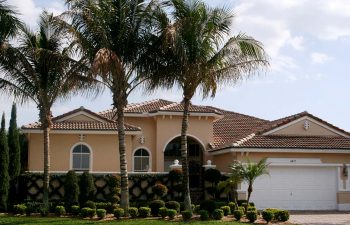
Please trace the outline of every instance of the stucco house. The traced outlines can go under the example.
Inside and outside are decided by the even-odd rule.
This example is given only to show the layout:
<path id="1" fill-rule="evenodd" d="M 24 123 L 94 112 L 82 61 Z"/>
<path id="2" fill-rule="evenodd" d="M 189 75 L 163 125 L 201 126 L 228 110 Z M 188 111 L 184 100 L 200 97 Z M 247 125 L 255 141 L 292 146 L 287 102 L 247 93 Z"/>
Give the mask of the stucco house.
<path id="1" fill-rule="evenodd" d="M 304 112 L 272 121 L 262 119 L 225 110 L 208 106 L 190 105 L 189 145 L 190 179 L 191 189 L 203 186 L 202 175 L 209 159 L 221 172 L 229 172 L 228 166 L 235 160 L 245 161 L 248 157 L 254 162 L 266 157 L 270 165 L 270 175 L 261 177 L 256 181 L 252 198 L 258 208 L 275 207 L 302 210 L 350 210 L 350 181 L 348 173 L 350 165 L 350 133 L 343 130 L 311 114 Z M 119 169 L 117 126 L 113 109 L 96 113 L 82 107 L 53 118 L 51 137 L 51 171 L 58 173 L 74 170 L 82 171 L 87 170 L 93 173 L 116 173 Z M 125 108 L 125 121 L 128 171 L 149 173 L 169 171 L 175 159 L 180 159 L 179 140 L 183 104 L 160 99 L 129 105 Z M 28 170 L 32 172 L 41 172 L 43 167 L 43 156 L 42 135 L 39 122 L 22 126 L 23 132 L 27 134 L 29 142 Z M 246 184 L 240 185 L 239 196 L 245 198 Z"/>

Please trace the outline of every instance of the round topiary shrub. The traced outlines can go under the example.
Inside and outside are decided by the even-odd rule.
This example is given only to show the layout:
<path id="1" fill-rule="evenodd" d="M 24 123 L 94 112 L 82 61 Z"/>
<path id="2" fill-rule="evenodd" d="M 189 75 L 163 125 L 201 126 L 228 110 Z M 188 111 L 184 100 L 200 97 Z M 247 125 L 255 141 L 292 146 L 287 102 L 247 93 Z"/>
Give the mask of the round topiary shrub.
<path id="1" fill-rule="evenodd" d="M 248 206 L 247 212 L 248 211 L 257 211 L 256 207 L 254 206 Z"/>
<path id="2" fill-rule="evenodd" d="M 249 202 L 248 206 L 249 205 L 250 206 L 254 206 L 255 208 L 255 206 L 254 202 Z"/>
<path id="3" fill-rule="evenodd" d="M 124 213 L 124 209 L 120 208 L 116 208 L 113 213 L 116 218 L 119 219 L 124 216 L 125 212 Z"/>
<path id="4" fill-rule="evenodd" d="M 250 223 L 254 223 L 257 219 L 258 216 L 257 211 L 248 211 L 246 214 L 246 216 Z"/>
<path id="5" fill-rule="evenodd" d="M 165 207 L 169 209 L 173 209 L 177 211 L 178 213 L 180 210 L 180 203 L 176 201 L 169 201 L 165 203 Z"/>
<path id="6" fill-rule="evenodd" d="M 217 220 L 221 220 L 223 218 L 224 214 L 223 210 L 221 209 L 215 209 L 212 214 L 213 219 Z"/>
<path id="7" fill-rule="evenodd" d="M 156 200 L 152 201 L 149 205 L 150 210 L 151 208 L 151 214 L 154 216 L 158 216 L 159 212 L 159 209 L 165 206 L 165 205 L 164 201 L 160 200 Z"/>
<path id="8" fill-rule="evenodd" d="M 80 211 L 80 207 L 78 205 L 74 205 L 72 206 L 71 207 L 71 211 L 72 215 L 76 216 L 79 215 Z"/>
<path id="9" fill-rule="evenodd" d="M 120 194 L 121 190 L 120 187 L 121 183 L 121 179 L 119 175 L 113 175 L 108 177 L 110 178 L 107 180 L 109 188 L 110 188 L 110 193 L 108 196 L 108 201 L 114 204 L 118 203 L 120 200 Z"/>
<path id="10" fill-rule="evenodd" d="M 200 205 L 200 209 L 203 210 L 209 211 L 207 212 L 210 214 L 212 214 L 213 213 L 216 208 L 217 210 L 217 203 L 213 200 L 205 200 L 201 202 Z"/>
<path id="11" fill-rule="evenodd" d="M 98 218 L 100 219 L 104 219 L 106 216 L 106 210 L 104 209 L 97 209 L 96 212 Z"/>
<path id="12" fill-rule="evenodd" d="M 81 213 L 80 211 L 82 217 L 84 218 L 89 217 L 89 212 L 91 209 L 92 208 L 85 207 L 81 209 Z"/>
<path id="13" fill-rule="evenodd" d="M 65 208 L 64 206 L 56 206 L 55 210 L 55 214 L 58 216 L 61 216 L 65 214 L 66 213 Z"/>
<path id="14" fill-rule="evenodd" d="M 263 212 L 262 210 L 262 216 L 264 220 L 268 223 L 273 220 L 274 216 L 274 213 L 268 210 L 264 210 Z"/>
<path id="15" fill-rule="evenodd" d="M 151 209 L 148 207 L 140 207 L 139 210 L 139 216 L 143 218 L 149 217 L 151 213 Z"/>
<path id="16" fill-rule="evenodd" d="M 182 180 L 182 178 L 183 174 L 181 169 L 174 169 L 170 171 L 169 174 L 169 179 L 174 182 L 178 182 Z"/>
<path id="17" fill-rule="evenodd" d="M 89 209 L 88 211 L 88 215 L 91 219 L 92 218 L 96 215 L 96 209 Z"/>
<path id="18" fill-rule="evenodd" d="M 152 192 L 157 196 L 160 198 L 161 198 L 167 194 L 168 190 L 168 188 L 164 185 L 160 183 L 156 184 L 152 187 Z"/>
<path id="19" fill-rule="evenodd" d="M 234 210 L 233 214 L 235 219 L 238 221 L 240 221 L 240 220 L 243 216 L 244 215 L 243 211 L 239 210 Z"/>
<path id="20" fill-rule="evenodd" d="M 205 221 L 205 220 L 209 220 L 209 214 L 207 210 L 199 210 L 198 214 L 200 215 L 200 220 Z"/>
<path id="21" fill-rule="evenodd" d="M 201 209 L 200 210 L 200 205 L 195 205 L 194 209 L 193 210 L 194 215 L 195 214 L 199 214 L 199 212 Z"/>
<path id="22" fill-rule="evenodd" d="M 43 217 L 47 217 L 49 214 L 49 209 L 43 206 L 42 206 L 39 211 L 40 211 L 40 215 Z"/>
<path id="23" fill-rule="evenodd" d="M 193 212 L 186 210 L 181 212 L 183 221 L 189 221 L 192 217 L 192 213 Z"/>
<path id="24" fill-rule="evenodd" d="M 244 215 L 245 213 L 245 208 L 243 206 L 239 206 L 238 208 L 237 206 L 237 209 L 242 211 Z"/>
<path id="25" fill-rule="evenodd" d="M 174 219 L 177 213 L 178 212 L 174 209 L 168 209 L 167 212 L 167 214 L 170 220 Z"/>
<path id="26" fill-rule="evenodd" d="M 159 208 L 159 215 L 164 219 L 167 215 L 167 213 L 168 209 L 166 207 L 163 207 Z"/>
<path id="27" fill-rule="evenodd" d="M 136 218 L 138 215 L 138 208 L 134 207 L 130 207 L 128 210 L 129 214 L 131 218 Z"/>
<path id="28" fill-rule="evenodd" d="M 231 213 L 235 212 L 233 211 L 237 209 L 237 206 L 235 202 L 229 202 L 228 205 L 230 208 Z"/>
<path id="29" fill-rule="evenodd" d="M 290 216 L 289 215 L 289 211 L 285 210 L 280 210 L 278 213 L 278 220 L 284 222 L 288 221 Z"/>
<path id="30" fill-rule="evenodd" d="M 27 212 L 26 211 L 27 206 L 24 204 L 18 204 L 13 206 L 14 210 L 15 213 L 18 214 L 23 215 Z"/>
<path id="31" fill-rule="evenodd" d="M 204 180 L 209 182 L 212 183 L 216 183 L 220 181 L 221 177 L 221 172 L 219 170 L 215 169 L 209 169 L 204 172 Z"/>
<path id="32" fill-rule="evenodd" d="M 96 204 L 92 201 L 87 201 L 84 205 L 84 206 L 92 209 L 96 209 Z"/>
<path id="33" fill-rule="evenodd" d="M 231 214 L 231 211 L 229 206 L 221 206 L 221 208 L 219 209 L 223 210 L 224 214 L 224 216 L 229 216 L 227 215 Z"/>

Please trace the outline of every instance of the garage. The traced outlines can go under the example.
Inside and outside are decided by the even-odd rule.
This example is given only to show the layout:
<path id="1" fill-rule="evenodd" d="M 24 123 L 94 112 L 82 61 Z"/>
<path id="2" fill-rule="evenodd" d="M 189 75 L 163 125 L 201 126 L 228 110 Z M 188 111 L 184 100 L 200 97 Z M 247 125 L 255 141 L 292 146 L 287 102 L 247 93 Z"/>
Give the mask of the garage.
<path id="1" fill-rule="evenodd" d="M 279 208 L 291 210 L 333 210 L 337 209 L 337 202 L 336 198 L 337 188 L 337 175 L 335 167 L 307 166 L 270 166 L 270 175 L 264 175 L 256 180 L 253 186 L 253 192 L 250 200 L 255 203 L 258 209 L 273 208 Z M 246 190 L 246 185 L 242 185 L 244 190 Z"/>

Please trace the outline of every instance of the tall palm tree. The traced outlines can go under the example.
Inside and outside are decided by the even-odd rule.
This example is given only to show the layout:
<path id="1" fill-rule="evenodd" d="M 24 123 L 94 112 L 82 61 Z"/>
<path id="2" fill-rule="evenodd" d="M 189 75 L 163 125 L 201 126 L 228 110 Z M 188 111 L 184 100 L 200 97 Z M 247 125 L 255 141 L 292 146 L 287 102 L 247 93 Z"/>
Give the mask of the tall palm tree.
<path id="1" fill-rule="evenodd" d="M 6 3 L 6 0 L 0 0 L 0 25 L 1 23 L 0 30 L 0 45 L 1 47 L 3 43 L 8 40 L 8 38 L 14 37 L 16 35 L 21 24 L 20 20 L 17 18 L 17 14 L 15 10 L 10 6 Z"/>
<path id="2" fill-rule="evenodd" d="M 64 24 L 72 33 L 76 40 L 77 45 L 85 56 L 90 60 L 92 67 L 92 71 L 103 84 L 111 91 L 112 95 L 113 107 L 116 111 L 116 115 L 118 124 L 118 134 L 120 162 L 121 184 L 121 206 L 128 213 L 129 201 L 128 179 L 125 140 L 124 117 L 124 108 L 126 107 L 128 97 L 132 91 L 149 78 L 149 73 L 142 73 L 139 71 L 146 71 L 142 68 L 146 66 L 144 58 L 152 48 L 153 43 L 156 39 L 157 30 L 153 24 L 154 18 L 150 15 L 155 11 L 160 11 L 159 6 L 157 2 L 153 0 L 66 0 L 69 10 L 62 16 L 68 16 L 68 21 L 72 22 L 70 27 L 69 23 Z"/>
<path id="3" fill-rule="evenodd" d="M 33 32 L 24 26 L 22 27 L 18 38 L 19 42 L 19 46 L 15 47 L 8 45 L 0 56 L 0 70 L 3 74 L 0 78 L 0 91 L 7 94 L 14 96 L 17 101 L 24 102 L 30 100 L 34 102 L 38 108 L 40 121 L 44 136 L 44 141 L 43 145 L 44 151 L 44 168 L 43 201 L 45 206 L 48 207 L 49 185 L 50 157 L 50 138 L 49 134 L 52 123 L 51 109 L 54 103 L 59 99 L 69 97 L 69 94 L 77 93 L 82 90 L 87 90 L 90 79 L 85 76 L 88 69 L 85 59 L 76 60 L 69 48 L 64 44 L 67 42 L 66 35 L 59 27 L 58 19 L 51 14 L 44 12 L 40 16 L 38 32 Z"/>
<path id="4" fill-rule="evenodd" d="M 233 163 L 230 167 L 232 171 L 233 176 L 239 177 L 243 179 L 242 180 L 247 182 L 248 186 L 247 193 L 248 191 L 247 203 L 245 211 L 246 210 L 247 211 L 251 195 L 253 191 L 253 184 L 255 180 L 259 177 L 263 175 L 267 175 L 269 174 L 268 169 L 269 164 L 266 162 L 267 158 L 265 158 L 260 160 L 260 161 L 256 163 L 252 162 L 248 159 L 246 163 L 239 162 L 237 161 Z"/>
<path id="5" fill-rule="evenodd" d="M 233 14 L 225 8 L 212 8 L 201 1 L 197 0 L 171 0 L 172 9 L 170 18 L 164 17 L 159 17 L 161 20 L 160 24 L 163 30 L 162 36 L 163 44 L 156 50 L 154 55 L 150 54 L 149 60 L 154 62 L 154 69 L 158 70 L 158 76 L 153 76 L 155 82 L 149 86 L 152 88 L 159 86 L 169 88 L 176 84 L 181 88 L 183 96 L 183 115 L 181 133 L 181 149 L 184 191 L 184 200 L 186 209 L 191 211 L 191 203 L 189 185 L 187 150 L 187 132 L 189 124 L 189 108 L 191 100 L 196 92 L 202 94 L 203 98 L 210 96 L 214 97 L 219 85 L 226 84 L 234 84 L 241 79 L 268 65 L 267 57 L 261 43 L 249 36 L 242 34 L 230 37 L 230 31 Z"/>

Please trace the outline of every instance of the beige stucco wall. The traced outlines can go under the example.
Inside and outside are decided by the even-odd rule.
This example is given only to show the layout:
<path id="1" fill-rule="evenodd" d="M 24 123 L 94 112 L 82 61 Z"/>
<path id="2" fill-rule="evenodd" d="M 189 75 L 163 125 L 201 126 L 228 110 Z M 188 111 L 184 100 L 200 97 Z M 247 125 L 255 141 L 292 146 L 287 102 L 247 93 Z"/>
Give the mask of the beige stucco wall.
<path id="1" fill-rule="evenodd" d="M 77 115 L 73 117 L 66 120 L 64 121 L 97 121 L 95 120 L 94 119 L 89 117 L 85 115 Z"/>
<path id="2" fill-rule="evenodd" d="M 342 192 L 338 192 L 337 195 L 337 203 L 340 204 L 349 204 L 350 202 L 350 192 L 348 191 L 340 191 Z"/>
<path id="3" fill-rule="evenodd" d="M 92 171 L 99 172 L 115 172 L 119 171 L 119 161 L 118 142 L 117 135 L 110 135 L 106 134 L 102 135 L 92 134 L 86 134 L 83 142 L 92 148 Z M 70 164 L 71 150 L 74 145 L 80 142 L 78 134 L 51 134 L 50 137 L 51 171 L 67 171 L 71 169 Z M 29 134 L 29 142 L 28 165 L 29 171 L 43 171 L 43 138 L 42 134 Z M 126 147 L 129 152 L 131 148 L 131 135 L 126 135 Z M 128 151 L 127 154 L 128 170 L 131 171 L 131 155 Z"/>
<path id="4" fill-rule="evenodd" d="M 339 134 L 337 134 L 328 129 L 325 128 L 309 120 L 308 121 L 310 125 L 309 129 L 305 130 L 304 128 L 304 124 L 307 119 L 305 119 L 279 130 L 272 133 L 274 135 L 289 135 L 308 136 L 319 136 L 317 135 L 326 136 L 339 136 Z"/>
<path id="5" fill-rule="evenodd" d="M 232 153 L 233 152 L 224 154 L 220 155 L 217 155 L 213 156 L 212 161 L 213 164 L 217 166 L 215 167 L 219 170 L 223 172 L 230 172 L 229 166 L 233 163 L 233 161 L 237 159 L 236 153 Z"/>

